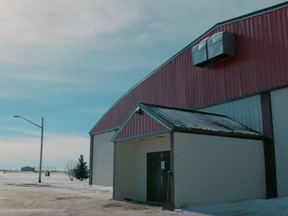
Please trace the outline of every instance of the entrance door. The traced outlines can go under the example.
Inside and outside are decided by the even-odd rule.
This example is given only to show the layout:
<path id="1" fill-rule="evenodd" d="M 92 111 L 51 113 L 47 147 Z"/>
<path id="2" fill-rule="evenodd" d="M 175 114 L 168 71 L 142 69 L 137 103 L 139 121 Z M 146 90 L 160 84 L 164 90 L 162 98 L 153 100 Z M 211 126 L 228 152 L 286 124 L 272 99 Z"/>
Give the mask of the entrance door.
<path id="1" fill-rule="evenodd" d="M 164 152 L 159 152 L 147 153 L 147 202 L 165 202 L 169 201 L 169 183 L 170 161 L 170 151 L 166 151 Z"/>

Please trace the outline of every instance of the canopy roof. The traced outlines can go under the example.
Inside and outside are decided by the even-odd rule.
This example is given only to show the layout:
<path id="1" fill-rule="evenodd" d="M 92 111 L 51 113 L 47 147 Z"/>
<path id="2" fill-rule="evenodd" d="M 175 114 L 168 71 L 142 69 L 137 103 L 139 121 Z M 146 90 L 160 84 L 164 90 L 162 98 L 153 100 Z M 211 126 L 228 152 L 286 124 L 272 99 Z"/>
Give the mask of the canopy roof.
<path id="1" fill-rule="evenodd" d="M 112 141 L 116 142 L 118 141 L 132 139 L 164 133 L 173 132 L 181 132 L 203 134 L 212 135 L 229 136 L 245 138 L 251 138 L 262 139 L 263 134 L 251 129 L 240 123 L 231 119 L 227 116 L 198 111 L 181 109 L 155 105 L 139 103 L 132 111 L 117 131 Z"/>

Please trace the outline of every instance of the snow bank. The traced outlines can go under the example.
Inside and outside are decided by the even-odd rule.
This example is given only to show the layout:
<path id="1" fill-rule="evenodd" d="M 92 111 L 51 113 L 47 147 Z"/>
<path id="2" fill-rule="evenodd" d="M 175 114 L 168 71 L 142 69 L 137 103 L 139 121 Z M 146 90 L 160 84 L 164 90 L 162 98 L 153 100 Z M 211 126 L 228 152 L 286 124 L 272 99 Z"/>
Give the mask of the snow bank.
<path id="1" fill-rule="evenodd" d="M 44 186 L 51 186 L 60 188 L 64 188 L 75 191 L 80 191 L 84 193 L 92 192 L 95 193 L 111 193 L 112 195 L 112 187 L 101 186 L 97 185 L 89 185 L 89 184 L 88 180 L 80 181 L 76 179 L 72 181 L 71 181 L 66 173 L 58 172 L 50 172 L 50 177 L 44 175 L 44 173 L 42 174 L 41 179 L 41 185 Z M 0 185 L 14 185 L 12 184 L 19 185 L 24 185 L 40 184 L 38 183 L 39 177 L 39 173 L 29 172 L 0 172 Z"/>
<path id="2" fill-rule="evenodd" d="M 227 216 L 236 215 L 259 216 L 288 216 L 288 199 L 286 196 L 285 198 L 271 199 L 267 199 L 251 200 L 234 203 L 227 204 L 213 205 L 207 206 L 189 207 L 182 210 L 192 212 L 197 212 L 217 216 Z"/>

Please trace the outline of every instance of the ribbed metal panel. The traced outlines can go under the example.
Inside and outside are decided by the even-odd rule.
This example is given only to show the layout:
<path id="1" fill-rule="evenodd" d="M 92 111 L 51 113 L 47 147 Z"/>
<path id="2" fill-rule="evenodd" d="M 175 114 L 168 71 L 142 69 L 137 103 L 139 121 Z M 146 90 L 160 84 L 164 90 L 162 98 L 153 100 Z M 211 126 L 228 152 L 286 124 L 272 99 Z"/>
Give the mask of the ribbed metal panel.
<path id="1" fill-rule="evenodd" d="M 133 138 L 156 133 L 160 133 L 162 131 L 167 131 L 167 128 L 145 113 L 141 114 L 142 115 L 134 114 L 129 120 L 126 125 L 122 128 L 120 132 L 114 139 L 117 140 L 125 139 L 129 139 L 129 137 L 133 137 Z"/>
<path id="2" fill-rule="evenodd" d="M 172 132 L 184 132 L 219 135 L 226 136 L 236 136 L 247 137 L 262 138 L 262 133 L 255 132 L 255 131 L 236 121 L 231 119 L 224 115 L 220 115 L 203 112 L 172 108 L 168 107 L 145 104 L 141 104 L 141 108 L 144 110 L 141 115 L 137 114 L 133 114 L 132 117 L 125 121 L 123 125 L 122 125 L 113 139 L 114 143 L 120 140 L 135 139 L 149 135 Z"/>
<path id="3" fill-rule="evenodd" d="M 125 95 L 111 108 L 95 126 L 91 131 L 92 134 L 109 129 L 118 127 L 120 125 L 137 102 L 142 102 L 190 109 L 194 109 L 220 103 L 242 97 L 248 96 L 272 89 L 288 85 L 288 11 L 287 4 L 278 8 L 247 17 L 242 17 L 238 19 L 217 25 L 210 31 L 198 40 L 192 43 L 178 54 L 171 59 Z M 197 68 L 192 65 L 191 47 L 202 39 L 215 33 L 223 30 L 235 33 L 237 52 L 236 56 L 207 68 Z"/>
<path id="4" fill-rule="evenodd" d="M 263 132 L 262 121 L 261 104 L 261 100 L 259 95 L 255 96 L 242 99 L 225 103 L 204 108 L 205 109 L 200 109 L 200 111 L 208 112 L 225 115 L 253 129 L 262 133 Z"/>

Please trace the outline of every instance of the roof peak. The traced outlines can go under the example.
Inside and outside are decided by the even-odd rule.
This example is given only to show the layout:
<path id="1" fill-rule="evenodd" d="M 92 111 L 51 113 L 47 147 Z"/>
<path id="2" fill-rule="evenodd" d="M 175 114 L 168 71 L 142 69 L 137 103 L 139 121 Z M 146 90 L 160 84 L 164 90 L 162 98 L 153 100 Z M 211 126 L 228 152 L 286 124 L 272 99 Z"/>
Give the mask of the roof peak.
<path id="1" fill-rule="evenodd" d="M 242 138 L 248 138 L 261 139 L 264 135 L 226 116 L 210 113 L 170 107 L 143 103 L 138 103 L 133 109 L 119 128 L 112 139 L 113 142 L 135 139 L 162 133 L 180 132 L 187 133 L 224 136 L 228 136 Z M 162 126 L 160 131 L 153 131 L 153 133 L 148 133 L 142 128 L 144 123 L 144 128 L 156 128 L 155 126 L 156 122 L 161 124 L 167 129 L 163 130 Z M 153 121 L 147 121 L 148 116 L 155 120 Z M 134 131 L 140 132 L 141 136 Z M 139 114 L 139 118 L 135 116 Z"/>

